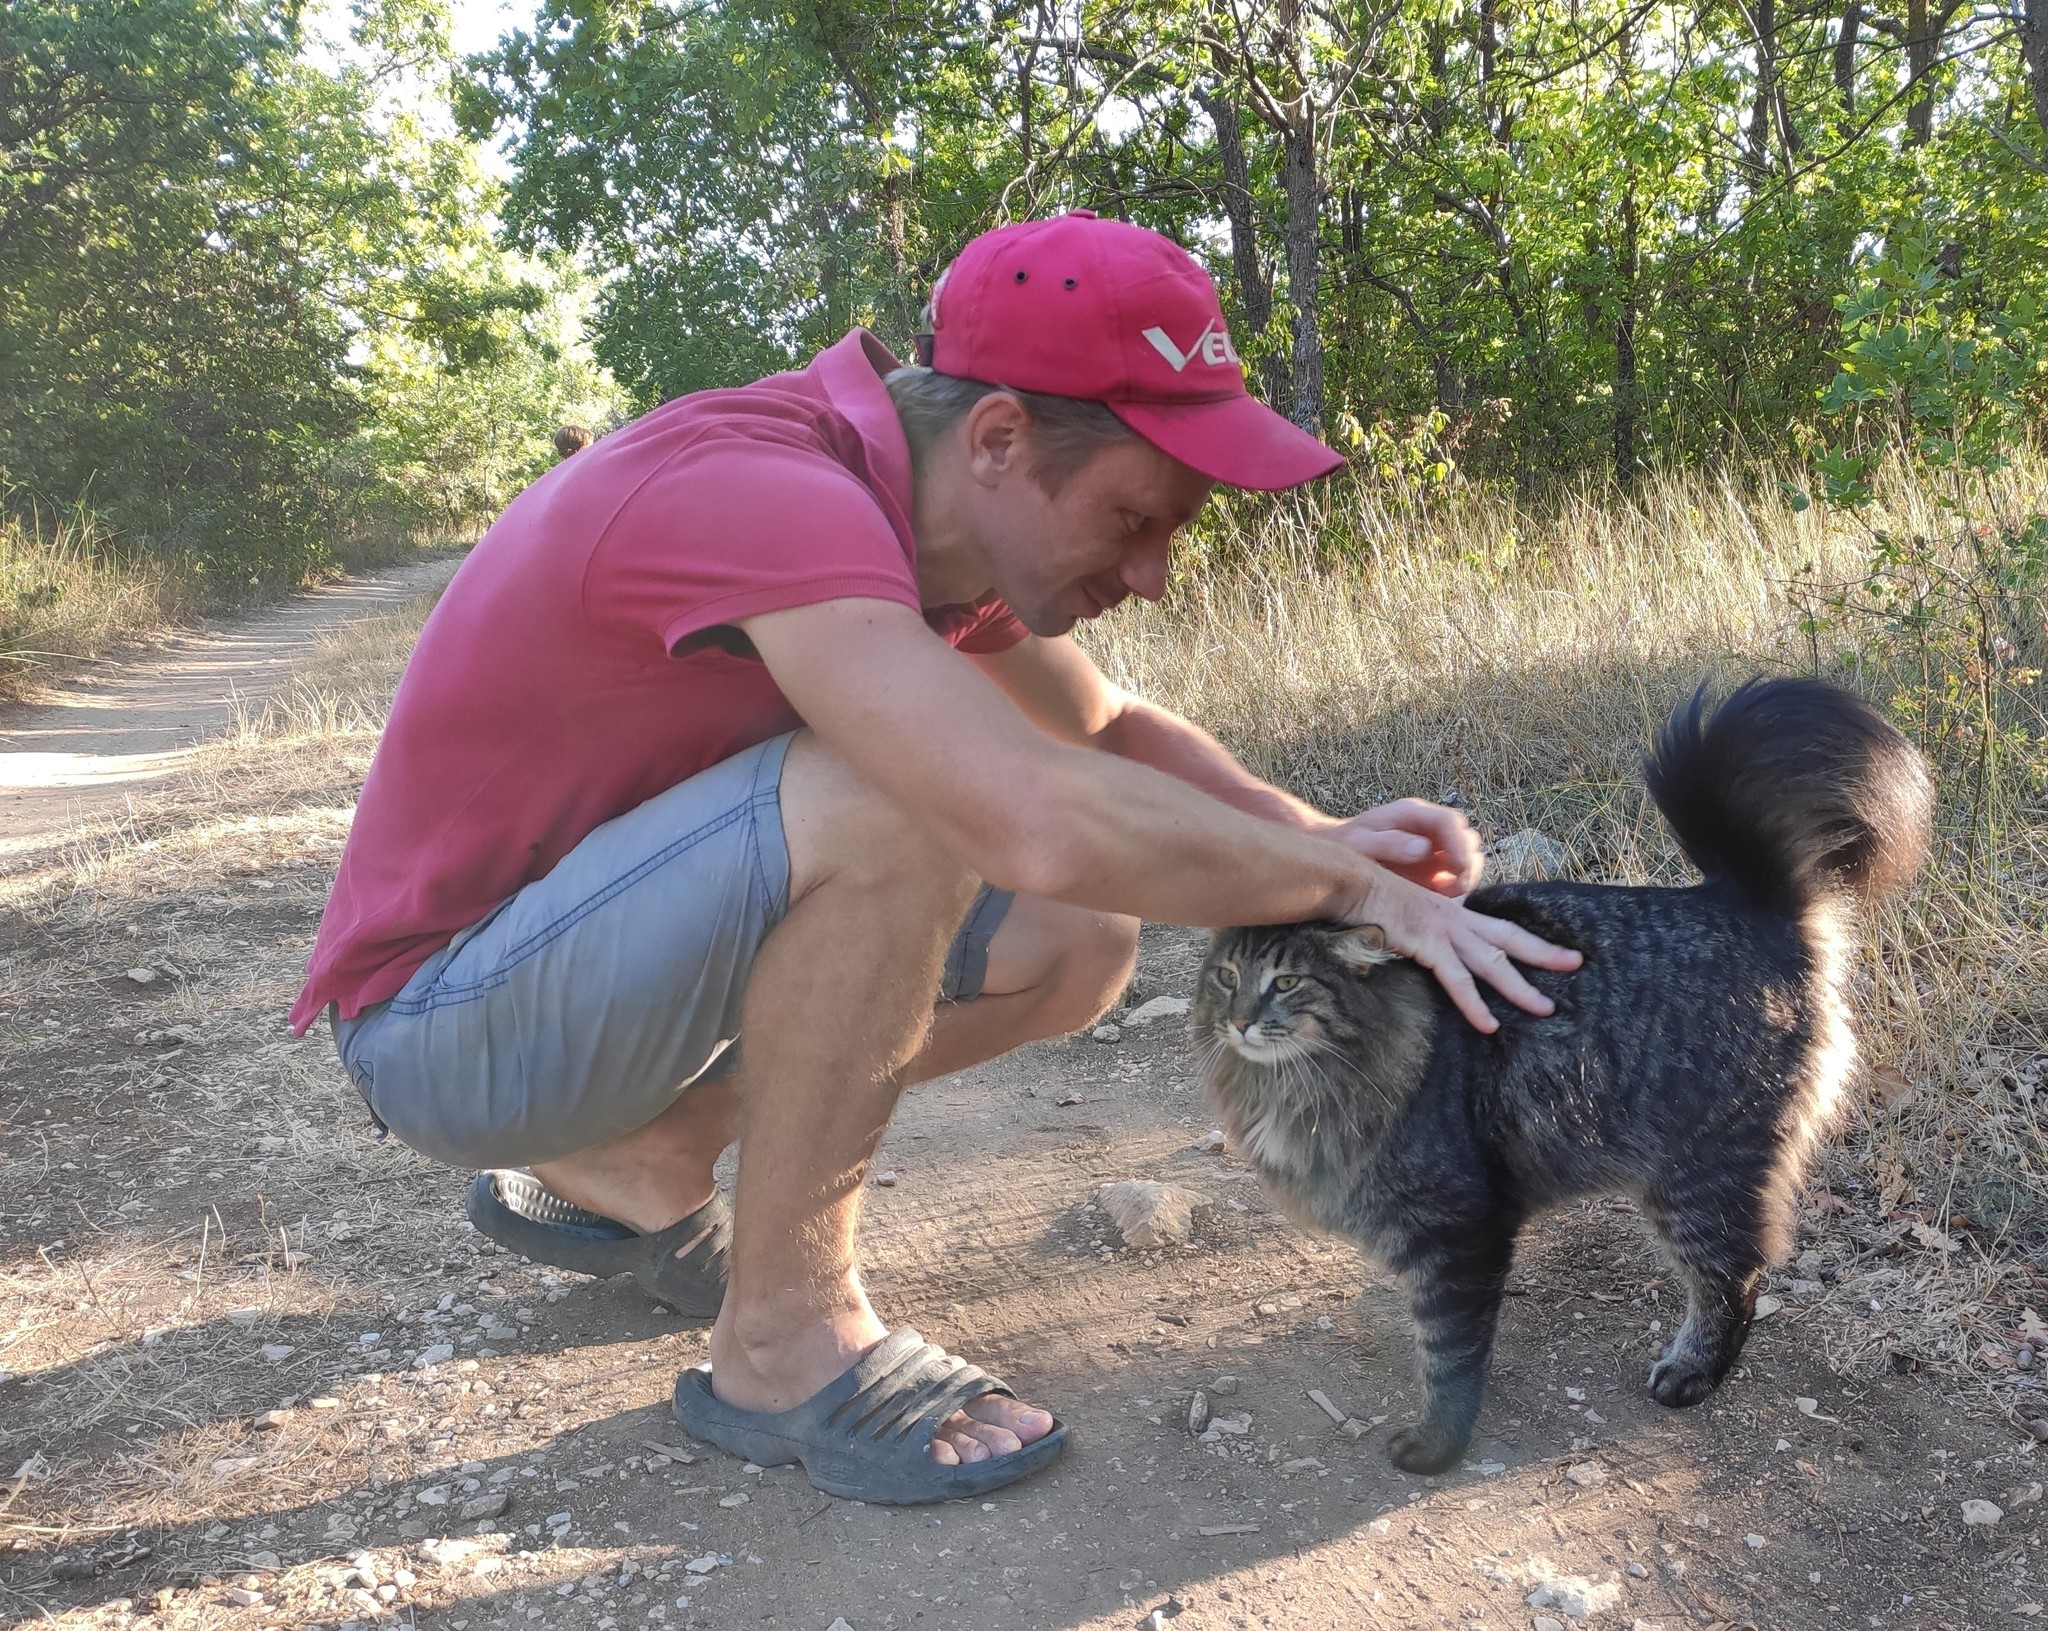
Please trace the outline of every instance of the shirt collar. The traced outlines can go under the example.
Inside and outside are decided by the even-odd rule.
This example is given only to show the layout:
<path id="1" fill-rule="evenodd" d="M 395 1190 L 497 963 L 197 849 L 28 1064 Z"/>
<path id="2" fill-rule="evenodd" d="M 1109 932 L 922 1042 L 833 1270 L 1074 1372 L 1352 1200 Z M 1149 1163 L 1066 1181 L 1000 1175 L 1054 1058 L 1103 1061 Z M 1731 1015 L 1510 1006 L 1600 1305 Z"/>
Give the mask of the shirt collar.
<path id="1" fill-rule="evenodd" d="M 911 524 L 913 497 L 911 458 L 903 429 L 882 377 L 903 365 L 871 331 L 858 327 L 816 356 L 810 366 L 834 408 L 855 428 L 864 446 L 877 495 L 911 559 L 915 560 L 915 540 Z"/>

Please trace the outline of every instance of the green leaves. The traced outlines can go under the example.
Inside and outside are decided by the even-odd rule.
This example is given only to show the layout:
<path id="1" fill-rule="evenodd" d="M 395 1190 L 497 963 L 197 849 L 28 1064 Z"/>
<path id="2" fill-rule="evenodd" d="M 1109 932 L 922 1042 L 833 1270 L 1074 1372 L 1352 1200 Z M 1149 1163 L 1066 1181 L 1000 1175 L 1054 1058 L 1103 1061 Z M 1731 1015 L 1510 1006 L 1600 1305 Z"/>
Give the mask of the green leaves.
<path id="1" fill-rule="evenodd" d="M 291 583 L 350 544 L 426 528 L 470 529 L 545 463 L 554 415 L 570 402 L 587 418 L 608 413 L 602 381 L 565 346 L 554 311 L 576 286 L 566 268 L 509 260 L 490 239 L 493 193 L 464 143 L 430 133 L 418 110 L 450 70 L 443 0 L 366 0 L 357 9 L 358 52 L 338 67 L 317 67 L 299 54 L 298 7 L 287 0 L 149 0 L 115 6 L 20 0 L 0 13 L 0 429 L 0 486 L 14 503 L 66 507 L 84 493 L 120 539 L 196 563 L 227 593 Z"/>

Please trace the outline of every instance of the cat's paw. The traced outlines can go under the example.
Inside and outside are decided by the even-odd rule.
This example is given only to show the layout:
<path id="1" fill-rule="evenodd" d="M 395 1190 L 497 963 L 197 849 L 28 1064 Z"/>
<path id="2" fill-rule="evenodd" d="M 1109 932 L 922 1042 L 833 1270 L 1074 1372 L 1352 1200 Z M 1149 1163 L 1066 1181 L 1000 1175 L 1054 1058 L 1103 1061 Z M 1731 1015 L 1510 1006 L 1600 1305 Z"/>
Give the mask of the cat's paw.
<path id="1" fill-rule="evenodd" d="M 1649 1374 L 1649 1390 L 1654 1400 L 1667 1408 L 1679 1409 L 1697 1405 L 1715 1390 L 1719 1380 L 1690 1357 L 1661 1357 Z"/>
<path id="2" fill-rule="evenodd" d="M 1405 1472 L 1426 1476 L 1442 1473 L 1457 1465 L 1467 1446 L 1468 1439 L 1450 1440 L 1422 1426 L 1399 1429 L 1389 1439 L 1389 1456 L 1394 1465 Z"/>

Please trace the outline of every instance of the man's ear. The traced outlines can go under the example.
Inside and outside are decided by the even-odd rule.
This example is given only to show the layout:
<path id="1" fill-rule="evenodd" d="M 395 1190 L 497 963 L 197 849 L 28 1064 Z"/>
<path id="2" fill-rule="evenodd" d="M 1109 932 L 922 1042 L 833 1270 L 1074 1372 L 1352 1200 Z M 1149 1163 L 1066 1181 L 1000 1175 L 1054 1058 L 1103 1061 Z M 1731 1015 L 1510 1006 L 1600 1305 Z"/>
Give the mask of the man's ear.
<path id="1" fill-rule="evenodd" d="M 968 412 L 963 425 L 969 470 L 975 480 L 984 485 L 992 485 L 1013 469 L 1023 469 L 1028 462 L 1029 417 L 1020 400 L 1008 391 L 994 391 L 978 400 Z"/>
<path id="2" fill-rule="evenodd" d="M 1398 960 L 1398 955 L 1387 948 L 1386 935 L 1378 925 L 1367 924 L 1345 930 L 1333 936 L 1329 947 L 1338 961 L 1355 970 L 1364 971 L 1376 966 Z"/>

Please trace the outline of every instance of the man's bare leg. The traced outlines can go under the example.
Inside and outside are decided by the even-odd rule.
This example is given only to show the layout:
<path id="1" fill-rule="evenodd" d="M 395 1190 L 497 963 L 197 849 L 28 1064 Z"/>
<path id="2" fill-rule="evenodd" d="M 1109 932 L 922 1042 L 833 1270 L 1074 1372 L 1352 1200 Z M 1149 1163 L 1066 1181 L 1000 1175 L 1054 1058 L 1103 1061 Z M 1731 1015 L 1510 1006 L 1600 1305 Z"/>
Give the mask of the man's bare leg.
<path id="1" fill-rule="evenodd" d="M 1090 1024 L 1126 986 L 1135 956 L 1136 921 L 1028 896 L 1017 897 L 991 943 L 983 994 L 973 1002 L 940 1004 L 922 1050 L 899 1075 L 907 1084 L 931 1080 L 997 1057 L 1034 1040 L 1068 1034 Z M 735 1082 L 729 1078 L 691 1088 L 654 1119 L 618 1139 L 532 1168 L 543 1184 L 565 1199 L 650 1233 L 665 1228 L 698 1209 L 713 1196 L 715 1160 L 739 1137 L 739 1103 Z"/>
<path id="2" fill-rule="evenodd" d="M 1019 896 L 991 941 L 983 994 L 973 1002 L 940 1004 L 923 1047 L 898 1076 L 906 1084 L 932 1080 L 1003 1055 L 1028 1042 L 1078 1031 L 1104 1012 L 1126 986 L 1135 959 L 1136 921 L 1029 896 Z M 617 1139 L 532 1169 L 546 1186 L 564 1198 L 650 1233 L 668 1227 L 711 1199 L 715 1161 L 739 1136 L 739 1101 L 732 1078 L 693 1087 L 653 1120 Z"/>
<path id="3" fill-rule="evenodd" d="M 1122 990 L 1135 948 L 1132 921 L 1022 897 L 992 942 L 984 997 L 930 1011 L 939 965 L 973 882 L 940 863 L 936 846 L 810 740 L 801 737 L 783 774 L 783 813 L 791 855 L 791 912 L 764 943 L 748 987 L 746 1079 L 763 1089 L 749 1104 L 732 1286 L 712 1346 L 719 1395 L 748 1408 L 785 1408 L 817 1392 L 885 1333 L 859 1285 L 853 1250 L 861 1173 L 903 1087 L 1085 1024 Z M 710 1198 L 712 1162 L 734 1135 L 741 1095 L 729 1081 L 692 1090 L 660 1117 L 613 1143 L 534 1169 L 556 1194 L 646 1230 L 664 1228 Z M 993 1396 L 956 1419 L 934 1445 L 935 1458 L 975 1460 L 1007 1452 L 1050 1429 L 1049 1415 Z"/>

